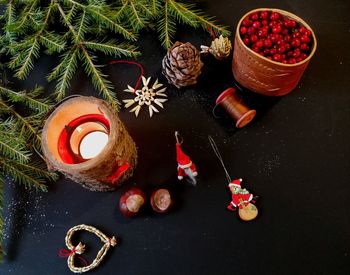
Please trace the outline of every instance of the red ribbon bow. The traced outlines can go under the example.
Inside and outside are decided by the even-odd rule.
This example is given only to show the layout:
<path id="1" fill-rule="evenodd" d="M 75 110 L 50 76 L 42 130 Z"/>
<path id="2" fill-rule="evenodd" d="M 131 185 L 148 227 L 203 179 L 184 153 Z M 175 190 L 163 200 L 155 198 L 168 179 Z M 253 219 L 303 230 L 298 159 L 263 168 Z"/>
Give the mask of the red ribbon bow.
<path id="1" fill-rule="evenodd" d="M 76 254 L 75 246 L 72 250 L 66 249 L 60 249 L 58 252 L 59 257 L 63 258 L 67 258 L 72 255 Z M 78 259 L 82 262 L 83 266 L 88 266 L 88 262 L 81 256 L 77 256 Z"/>

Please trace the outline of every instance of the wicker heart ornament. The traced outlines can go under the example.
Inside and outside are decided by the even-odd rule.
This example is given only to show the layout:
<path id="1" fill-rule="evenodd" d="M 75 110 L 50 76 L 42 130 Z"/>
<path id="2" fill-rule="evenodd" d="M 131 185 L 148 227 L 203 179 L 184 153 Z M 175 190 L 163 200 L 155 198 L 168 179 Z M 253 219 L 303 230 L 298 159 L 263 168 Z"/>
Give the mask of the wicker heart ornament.
<path id="1" fill-rule="evenodd" d="M 94 227 L 88 225 L 82 224 L 73 227 L 68 231 L 65 239 L 66 245 L 69 250 L 60 250 L 60 256 L 68 256 L 68 261 L 67 259 L 68 266 L 71 271 L 75 273 L 81 273 L 89 271 L 97 267 L 101 262 L 112 245 L 113 248 L 117 243 L 116 239 L 114 236 L 110 238 Z M 71 240 L 74 233 L 83 230 L 84 230 L 92 233 L 99 237 L 102 242 L 104 243 L 102 247 L 98 252 L 96 257 L 92 263 L 88 265 L 81 267 L 77 267 L 74 265 L 75 261 L 75 257 L 84 253 L 85 249 L 85 245 L 80 242 L 77 246 L 73 245 Z"/>

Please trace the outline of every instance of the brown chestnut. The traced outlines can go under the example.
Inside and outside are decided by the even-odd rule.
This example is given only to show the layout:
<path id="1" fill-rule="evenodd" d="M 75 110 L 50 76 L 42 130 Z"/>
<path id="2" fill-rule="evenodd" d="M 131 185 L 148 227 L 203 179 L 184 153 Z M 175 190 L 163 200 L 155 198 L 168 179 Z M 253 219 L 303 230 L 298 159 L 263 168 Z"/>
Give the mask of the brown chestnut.
<path id="1" fill-rule="evenodd" d="M 151 205 L 154 211 L 158 212 L 159 213 L 164 213 L 168 211 L 171 207 L 172 203 L 172 199 L 170 193 L 167 189 L 158 189 L 152 193 L 150 200 Z"/>
<path id="2" fill-rule="evenodd" d="M 119 208 L 122 214 L 128 217 L 130 217 L 134 216 L 138 214 L 141 208 L 145 203 L 146 201 L 146 197 L 142 190 L 138 189 L 140 188 L 133 187 L 126 192 L 122 195 L 119 201 Z"/>

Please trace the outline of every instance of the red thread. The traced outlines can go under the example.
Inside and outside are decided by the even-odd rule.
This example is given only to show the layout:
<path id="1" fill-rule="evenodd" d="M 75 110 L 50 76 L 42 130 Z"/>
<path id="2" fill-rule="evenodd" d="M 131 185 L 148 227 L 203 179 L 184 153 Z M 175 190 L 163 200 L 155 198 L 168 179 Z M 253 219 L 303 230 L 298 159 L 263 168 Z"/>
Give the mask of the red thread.
<path id="1" fill-rule="evenodd" d="M 137 81 L 134 89 L 134 93 L 135 93 L 139 85 L 143 75 L 144 75 L 144 71 L 143 67 L 140 63 L 132 61 L 120 60 L 113 60 L 109 62 L 110 65 L 115 64 L 123 64 L 136 65 L 140 69 L 141 73 Z"/>
<path id="2" fill-rule="evenodd" d="M 208 27 L 208 29 L 212 36 L 213 40 L 217 39 L 216 38 L 216 37 L 215 33 L 211 27 Z"/>
<path id="3" fill-rule="evenodd" d="M 58 252 L 59 257 L 64 258 L 66 258 L 72 255 L 76 254 L 75 246 L 72 250 L 64 249 L 60 249 Z M 81 256 L 77 256 L 78 259 L 82 262 L 83 266 L 88 266 L 88 263 L 86 259 L 85 259 Z"/>

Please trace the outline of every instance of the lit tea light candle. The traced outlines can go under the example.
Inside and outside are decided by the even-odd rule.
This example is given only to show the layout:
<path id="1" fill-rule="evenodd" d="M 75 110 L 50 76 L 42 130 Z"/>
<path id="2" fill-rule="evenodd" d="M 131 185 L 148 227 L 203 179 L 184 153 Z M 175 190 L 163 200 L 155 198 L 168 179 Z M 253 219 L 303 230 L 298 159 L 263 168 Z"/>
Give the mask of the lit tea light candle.
<path id="1" fill-rule="evenodd" d="M 95 132 L 91 132 L 84 137 L 83 138 L 80 143 L 79 150 L 81 157 L 85 159 L 90 159 L 96 157 L 104 148 L 107 145 L 108 141 L 108 134 L 105 133 L 100 131 L 93 131 Z"/>
<path id="2" fill-rule="evenodd" d="M 42 150 L 46 161 L 50 169 L 62 172 L 65 176 L 81 184 L 82 186 L 94 191 L 107 191 L 116 189 L 120 184 L 131 176 L 136 165 L 137 153 L 135 144 L 112 107 L 106 102 L 97 98 L 80 96 L 65 100 L 50 115 L 46 120 L 42 133 Z"/>

